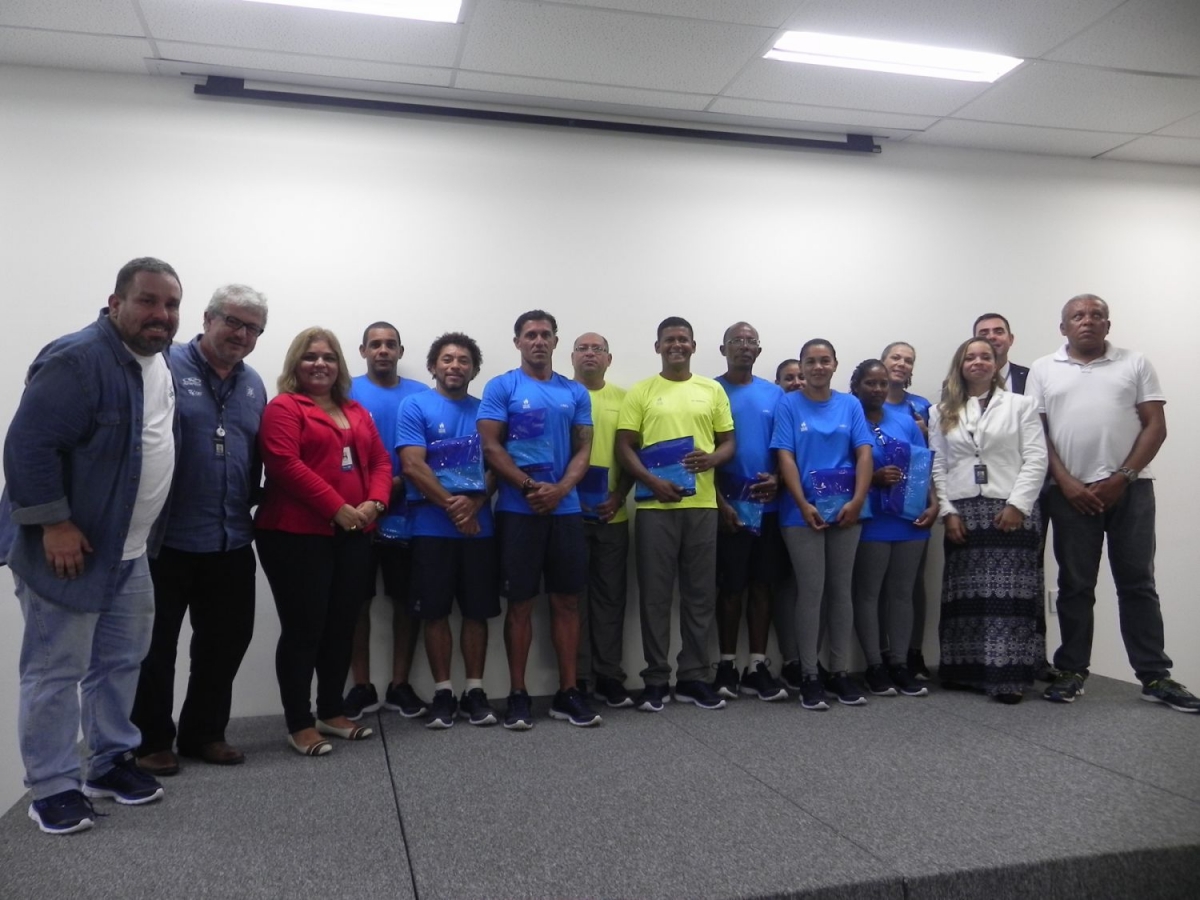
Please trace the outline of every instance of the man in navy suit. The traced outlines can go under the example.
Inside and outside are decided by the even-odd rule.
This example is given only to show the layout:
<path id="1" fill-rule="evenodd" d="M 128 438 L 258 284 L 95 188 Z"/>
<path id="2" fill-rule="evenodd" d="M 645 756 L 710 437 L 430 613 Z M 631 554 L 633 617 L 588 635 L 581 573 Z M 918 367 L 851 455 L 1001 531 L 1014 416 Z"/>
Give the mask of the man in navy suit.
<path id="1" fill-rule="evenodd" d="M 973 328 L 974 336 L 988 341 L 993 348 L 997 368 L 1007 390 L 1017 394 L 1024 394 L 1029 368 L 1008 362 L 1008 352 L 1015 340 L 1007 319 L 998 313 L 985 313 L 976 319 Z"/>

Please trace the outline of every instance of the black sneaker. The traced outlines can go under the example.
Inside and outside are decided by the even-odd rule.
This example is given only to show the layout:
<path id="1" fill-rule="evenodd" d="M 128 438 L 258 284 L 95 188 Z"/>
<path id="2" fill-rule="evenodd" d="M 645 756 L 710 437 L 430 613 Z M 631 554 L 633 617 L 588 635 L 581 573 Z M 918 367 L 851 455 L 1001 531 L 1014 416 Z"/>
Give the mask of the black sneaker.
<path id="1" fill-rule="evenodd" d="M 741 694 L 753 695 L 764 701 L 772 701 L 785 700 L 788 696 L 787 691 L 780 682 L 772 676 L 767 662 L 761 661 L 755 665 L 753 673 L 747 668 L 742 675 L 740 685 Z"/>
<path id="2" fill-rule="evenodd" d="M 90 800 L 78 790 L 72 789 L 38 800 L 33 800 L 28 809 L 29 818 L 36 822 L 41 831 L 50 834 L 68 834 L 82 831 L 92 828 L 97 815 Z"/>
<path id="3" fill-rule="evenodd" d="M 426 727 L 432 729 L 448 729 L 452 727 L 458 710 L 458 704 L 451 689 L 442 689 L 435 692 L 431 706 L 429 718 Z"/>
<path id="4" fill-rule="evenodd" d="M 821 680 L 818 676 L 802 676 L 800 684 L 800 701 L 803 709 L 824 711 L 829 709 L 828 698 Z"/>
<path id="5" fill-rule="evenodd" d="M 719 696 L 729 699 L 734 699 L 738 696 L 739 680 L 737 671 L 733 661 L 725 660 L 717 663 L 714 680 L 711 686 Z"/>
<path id="6" fill-rule="evenodd" d="M 1077 696 L 1084 695 L 1084 675 L 1066 671 L 1060 671 L 1059 675 L 1043 692 L 1043 698 L 1053 702 L 1068 703 L 1073 703 Z"/>
<path id="7" fill-rule="evenodd" d="M 472 726 L 488 726 L 496 724 L 498 719 L 485 693 L 482 688 L 474 688 L 463 692 L 459 701 L 459 716 L 467 719 Z"/>
<path id="8" fill-rule="evenodd" d="M 831 673 L 826 669 L 820 661 L 817 662 L 817 677 L 826 690 L 830 690 L 830 681 L 832 677 Z"/>
<path id="9" fill-rule="evenodd" d="M 371 684 L 355 685 L 347 694 L 343 702 L 343 714 L 352 721 L 358 721 L 364 714 L 377 711 L 381 706 L 375 686 Z"/>
<path id="10" fill-rule="evenodd" d="M 803 677 L 802 667 L 798 659 L 789 662 L 785 662 L 781 668 L 781 679 L 783 683 L 789 690 L 796 691 L 800 690 Z"/>
<path id="11" fill-rule="evenodd" d="M 83 792 L 89 799 L 111 798 L 124 805 L 141 805 L 161 799 L 164 793 L 162 786 L 154 777 L 138 768 L 132 754 L 127 753 L 115 760 L 113 768 L 102 776 L 87 780 L 83 786 Z"/>
<path id="12" fill-rule="evenodd" d="M 867 687 L 870 693 L 877 696 L 897 696 L 897 687 L 893 683 L 886 668 L 881 664 L 868 666 L 865 673 L 865 679 Z"/>
<path id="13" fill-rule="evenodd" d="M 692 703 L 703 709 L 714 710 L 724 708 L 727 702 L 708 683 L 698 680 L 681 680 L 676 683 L 674 695 L 676 701 Z"/>
<path id="14" fill-rule="evenodd" d="M 1143 687 L 1141 698 L 1146 701 L 1163 703 L 1175 710 L 1187 713 L 1195 713 L 1200 712 L 1200 699 L 1187 690 L 1183 685 L 1169 678 L 1161 678 L 1148 683 Z"/>
<path id="15" fill-rule="evenodd" d="M 553 699 L 549 712 L 551 718 L 569 721 L 573 725 L 581 727 L 588 727 L 600 724 L 602 720 L 600 716 L 591 709 L 582 693 L 576 687 L 558 691 Z"/>
<path id="16" fill-rule="evenodd" d="M 509 730 L 531 730 L 534 724 L 532 717 L 531 698 L 525 690 L 510 692 L 507 701 L 507 712 L 502 726 Z"/>
<path id="17" fill-rule="evenodd" d="M 844 705 L 865 705 L 867 701 L 862 692 L 846 672 L 833 673 L 828 682 L 829 691 L 837 697 L 838 701 Z"/>
<path id="18" fill-rule="evenodd" d="M 918 649 L 910 649 L 907 654 L 907 658 L 906 667 L 912 678 L 918 681 L 929 681 L 932 677 L 930 672 L 924 660 L 922 651 Z"/>
<path id="19" fill-rule="evenodd" d="M 399 712 L 402 717 L 409 718 L 415 718 L 425 715 L 428 709 L 428 704 L 417 696 L 409 683 L 393 684 L 388 686 L 383 704 L 386 708 Z"/>
<path id="20" fill-rule="evenodd" d="M 646 684 L 635 702 L 636 708 L 642 711 L 651 712 L 661 712 L 666 702 L 670 702 L 670 695 L 667 685 Z"/>
<path id="21" fill-rule="evenodd" d="M 928 695 L 928 688 L 913 679 L 905 666 L 896 665 L 889 667 L 889 677 L 901 695 L 913 697 L 922 697 Z"/>
<path id="22" fill-rule="evenodd" d="M 622 683 L 613 678 L 600 676 L 597 680 L 595 697 L 604 702 L 611 708 L 622 708 L 634 706 L 634 702 Z"/>

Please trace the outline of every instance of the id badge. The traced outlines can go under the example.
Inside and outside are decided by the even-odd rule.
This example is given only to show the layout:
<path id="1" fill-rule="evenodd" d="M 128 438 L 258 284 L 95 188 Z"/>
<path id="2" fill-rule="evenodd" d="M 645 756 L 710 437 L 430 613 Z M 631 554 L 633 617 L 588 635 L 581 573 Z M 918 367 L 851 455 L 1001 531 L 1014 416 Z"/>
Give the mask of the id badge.
<path id="1" fill-rule="evenodd" d="M 223 460 L 225 455 L 225 443 L 223 438 L 214 438 L 213 445 L 214 453 L 214 457 L 219 460 Z"/>
<path id="2" fill-rule="evenodd" d="M 353 467 L 353 462 L 351 452 L 351 448 L 348 446 L 344 446 L 343 451 L 341 465 L 342 471 L 352 471 Z"/>
<path id="3" fill-rule="evenodd" d="M 988 484 L 988 475 L 987 466 L 984 464 L 978 464 L 974 466 L 974 473 L 975 483 L 979 485 Z"/>

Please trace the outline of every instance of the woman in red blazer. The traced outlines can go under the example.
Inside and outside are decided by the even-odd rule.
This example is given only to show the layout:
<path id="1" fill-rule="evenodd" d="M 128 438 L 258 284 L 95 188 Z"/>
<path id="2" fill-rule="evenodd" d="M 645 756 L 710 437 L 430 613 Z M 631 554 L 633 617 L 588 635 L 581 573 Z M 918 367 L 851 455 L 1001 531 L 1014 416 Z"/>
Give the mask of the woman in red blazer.
<path id="1" fill-rule="evenodd" d="M 265 494 L 256 516 L 258 554 L 272 590 L 281 625 L 275 666 L 292 748 L 306 756 L 321 756 L 333 750 L 324 734 L 358 741 L 373 733 L 344 717 L 342 701 L 356 619 L 362 602 L 374 592 L 374 570 L 369 532 L 391 496 L 391 462 L 368 411 L 348 397 L 350 379 L 338 339 L 330 331 L 314 327 L 301 332 L 290 345 L 278 384 L 278 395 L 266 406 L 258 438 L 266 476 Z M 311 712 L 311 686 L 314 670 L 317 676 L 317 715 Z"/>

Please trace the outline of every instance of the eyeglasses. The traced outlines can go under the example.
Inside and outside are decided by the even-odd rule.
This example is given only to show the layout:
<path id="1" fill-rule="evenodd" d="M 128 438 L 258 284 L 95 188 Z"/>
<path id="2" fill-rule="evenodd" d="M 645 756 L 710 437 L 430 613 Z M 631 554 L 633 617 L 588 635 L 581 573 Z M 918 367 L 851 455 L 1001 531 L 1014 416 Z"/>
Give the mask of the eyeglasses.
<path id="1" fill-rule="evenodd" d="M 263 327 L 253 324 L 245 322 L 231 315 L 222 315 L 221 317 L 225 324 L 234 332 L 245 329 L 248 334 L 256 338 L 262 335 L 265 330 Z"/>
<path id="2" fill-rule="evenodd" d="M 607 347 L 599 344 L 588 344 L 586 345 L 578 345 L 574 347 L 574 352 L 581 353 L 592 352 L 598 354 L 603 354 L 609 352 Z"/>
<path id="3" fill-rule="evenodd" d="M 756 338 L 733 338 L 726 341 L 726 345 L 733 347 L 745 347 L 756 348 L 761 345 L 760 340 Z"/>

